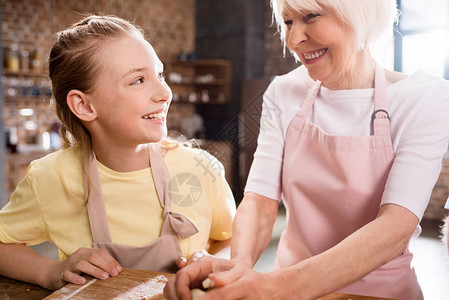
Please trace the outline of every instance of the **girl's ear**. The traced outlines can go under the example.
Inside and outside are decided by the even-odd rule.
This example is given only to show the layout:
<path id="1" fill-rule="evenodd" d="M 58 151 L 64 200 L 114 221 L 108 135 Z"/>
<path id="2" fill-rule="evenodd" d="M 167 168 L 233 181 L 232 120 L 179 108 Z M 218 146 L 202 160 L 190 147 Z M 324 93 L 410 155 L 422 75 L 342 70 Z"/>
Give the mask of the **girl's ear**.
<path id="1" fill-rule="evenodd" d="M 97 116 L 96 112 L 94 108 L 88 101 L 86 95 L 82 92 L 78 90 L 71 90 L 67 95 L 67 103 L 70 109 L 80 120 L 85 121 L 91 121 L 95 120 Z"/>

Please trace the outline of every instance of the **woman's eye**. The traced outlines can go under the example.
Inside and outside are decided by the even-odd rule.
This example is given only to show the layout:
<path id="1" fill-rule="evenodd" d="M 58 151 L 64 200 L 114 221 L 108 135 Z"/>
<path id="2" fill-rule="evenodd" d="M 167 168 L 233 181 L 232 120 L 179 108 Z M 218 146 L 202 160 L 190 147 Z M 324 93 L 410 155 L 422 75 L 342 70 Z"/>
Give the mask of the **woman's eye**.
<path id="1" fill-rule="evenodd" d="M 132 85 L 138 84 L 142 84 L 144 82 L 144 78 L 142 77 L 140 77 L 138 78 L 132 82 Z"/>
<path id="2" fill-rule="evenodd" d="M 284 23 L 287 27 L 290 27 L 293 23 L 293 21 L 291 20 L 285 20 Z"/>
<path id="3" fill-rule="evenodd" d="M 320 16 L 320 14 L 309 13 L 311 14 L 307 14 L 305 17 L 305 20 L 308 21 L 315 18 Z"/>

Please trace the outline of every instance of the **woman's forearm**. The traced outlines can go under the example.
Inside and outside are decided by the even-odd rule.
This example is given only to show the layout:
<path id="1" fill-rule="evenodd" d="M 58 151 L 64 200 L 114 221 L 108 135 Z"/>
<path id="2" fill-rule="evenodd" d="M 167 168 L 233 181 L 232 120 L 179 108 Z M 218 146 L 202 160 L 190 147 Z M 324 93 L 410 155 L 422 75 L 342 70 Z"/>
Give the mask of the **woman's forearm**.
<path id="1" fill-rule="evenodd" d="M 264 197 L 254 193 L 246 193 L 241 203 L 238 208 L 233 224 L 233 235 L 231 243 L 231 258 L 239 260 L 247 266 L 252 268 L 269 243 L 271 238 L 273 226 L 277 216 L 278 207 L 279 203 L 272 199 Z"/>
<path id="2" fill-rule="evenodd" d="M 51 289 L 51 285 L 48 281 L 49 270 L 59 262 L 54 261 L 42 256 L 29 247 L 23 244 L 4 244 L 0 243 L 0 274 L 10 278 L 34 284 Z"/>
<path id="3" fill-rule="evenodd" d="M 333 292 L 351 284 L 403 253 L 412 234 L 418 223 L 418 219 L 412 213 L 401 207 L 391 204 L 382 207 L 378 218 L 360 229 L 332 248 L 320 254 L 303 261 L 287 269 L 278 271 L 273 274 L 281 280 L 289 289 L 287 295 L 291 295 L 291 299 L 313 299 Z"/>

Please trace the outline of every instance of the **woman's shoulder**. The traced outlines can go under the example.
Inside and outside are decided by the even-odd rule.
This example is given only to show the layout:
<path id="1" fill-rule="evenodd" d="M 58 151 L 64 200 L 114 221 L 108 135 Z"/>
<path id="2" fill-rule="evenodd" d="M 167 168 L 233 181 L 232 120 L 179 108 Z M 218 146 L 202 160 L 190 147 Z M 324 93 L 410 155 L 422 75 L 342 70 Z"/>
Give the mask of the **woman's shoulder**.
<path id="1" fill-rule="evenodd" d="M 442 92 L 449 92 L 449 81 L 437 76 L 428 73 L 422 70 L 419 70 L 408 76 L 402 73 L 390 71 L 385 73 L 392 89 L 402 91 L 406 93 L 413 93 L 416 91 L 424 91 L 426 90 Z M 443 95 L 448 97 L 449 95 Z"/>
<path id="2" fill-rule="evenodd" d="M 314 81 L 309 75 L 307 69 L 304 65 L 302 65 L 285 74 L 276 76 L 272 82 L 272 85 L 282 88 L 288 87 L 292 88 L 300 86 L 305 87 L 313 87 Z"/>

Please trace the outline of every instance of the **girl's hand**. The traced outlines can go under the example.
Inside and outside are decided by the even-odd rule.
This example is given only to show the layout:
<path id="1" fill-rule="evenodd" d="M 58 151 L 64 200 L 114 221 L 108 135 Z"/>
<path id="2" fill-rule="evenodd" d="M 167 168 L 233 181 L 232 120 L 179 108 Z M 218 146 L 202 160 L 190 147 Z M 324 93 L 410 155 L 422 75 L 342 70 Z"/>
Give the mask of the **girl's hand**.
<path id="1" fill-rule="evenodd" d="M 51 286 L 55 289 L 60 288 L 68 283 L 81 284 L 86 283 L 86 279 L 80 276 L 82 273 L 87 274 L 99 279 L 106 279 L 110 276 L 115 276 L 119 274 L 122 269 L 118 262 L 110 255 L 105 251 L 100 249 L 84 248 L 80 248 L 65 260 L 58 263 L 54 266 L 51 275 Z"/>
<path id="2" fill-rule="evenodd" d="M 205 256 L 212 256 L 205 250 L 196 250 L 189 259 L 187 259 L 184 257 L 180 257 L 176 262 L 177 265 L 179 269 L 181 269 L 188 265 L 189 265 L 195 262 L 199 259 Z"/>

